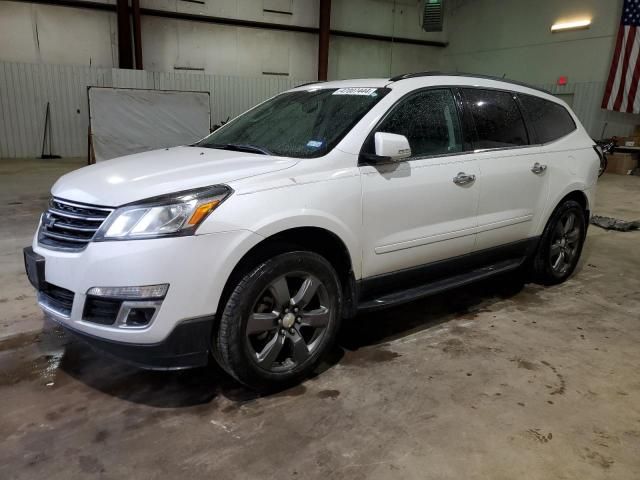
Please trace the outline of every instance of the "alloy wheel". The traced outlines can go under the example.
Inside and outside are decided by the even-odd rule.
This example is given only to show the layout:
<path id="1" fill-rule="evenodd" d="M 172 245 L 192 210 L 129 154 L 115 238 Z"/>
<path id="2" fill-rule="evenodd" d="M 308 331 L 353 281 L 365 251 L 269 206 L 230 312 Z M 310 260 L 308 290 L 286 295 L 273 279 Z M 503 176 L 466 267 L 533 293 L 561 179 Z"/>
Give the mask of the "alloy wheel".
<path id="1" fill-rule="evenodd" d="M 245 334 L 248 348 L 258 366 L 270 372 L 287 372 L 301 365 L 319 348 L 327 332 L 332 313 L 326 286 L 316 277 L 304 272 L 293 272 L 277 278 L 266 287 L 255 303 L 247 320 Z"/>
<path id="2" fill-rule="evenodd" d="M 551 238 L 550 254 L 549 257 L 552 269 L 556 275 L 563 275 L 570 268 L 578 252 L 580 241 L 581 232 L 580 223 L 577 219 L 575 211 L 568 211 L 561 216 L 554 229 Z"/>

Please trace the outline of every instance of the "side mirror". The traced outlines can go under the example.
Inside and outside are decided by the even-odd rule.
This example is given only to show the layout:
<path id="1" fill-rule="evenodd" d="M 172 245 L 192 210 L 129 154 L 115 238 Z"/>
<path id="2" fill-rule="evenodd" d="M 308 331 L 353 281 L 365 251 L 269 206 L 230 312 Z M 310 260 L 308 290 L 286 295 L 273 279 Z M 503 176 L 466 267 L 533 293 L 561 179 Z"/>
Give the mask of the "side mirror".
<path id="1" fill-rule="evenodd" d="M 411 149 L 408 141 L 406 137 L 401 135 L 383 132 L 378 132 L 374 134 L 375 155 L 364 155 L 364 159 L 370 163 L 389 162 L 399 161 L 411 156 Z"/>

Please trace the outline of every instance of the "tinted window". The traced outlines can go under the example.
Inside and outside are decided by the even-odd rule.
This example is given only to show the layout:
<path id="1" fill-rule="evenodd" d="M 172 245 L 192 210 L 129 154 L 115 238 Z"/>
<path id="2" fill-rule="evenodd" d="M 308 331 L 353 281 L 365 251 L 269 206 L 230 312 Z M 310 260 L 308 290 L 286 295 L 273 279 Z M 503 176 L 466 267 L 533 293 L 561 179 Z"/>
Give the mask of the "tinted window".
<path id="1" fill-rule="evenodd" d="M 388 89 L 376 88 L 358 88 L 326 89 L 309 87 L 309 90 L 289 92 L 277 96 L 250 110 L 214 132 L 196 145 L 202 147 L 246 150 L 248 146 L 276 155 L 304 158 L 321 156 L 329 152 L 376 103 L 388 93 Z"/>
<path id="2" fill-rule="evenodd" d="M 510 93 L 498 91 L 475 89 L 465 89 L 464 93 L 468 108 L 473 118 L 478 137 L 473 146 L 478 149 L 500 148 L 524 145 L 528 145 L 528 138 L 525 124 L 517 104 Z"/>
<path id="3" fill-rule="evenodd" d="M 462 151 L 461 131 L 454 99 L 450 90 L 444 89 L 442 90 L 429 90 L 418 93 L 402 101 L 379 126 L 376 131 L 399 134 L 407 137 L 412 151 L 412 157 L 448 154 Z M 367 150 L 372 152 L 372 144 Z"/>
<path id="4" fill-rule="evenodd" d="M 538 143 L 546 143 L 557 139 L 568 134 L 576 129 L 576 125 L 568 111 L 562 106 L 556 103 L 536 97 L 527 95 L 518 95 L 519 98 L 528 117 L 529 122 L 535 131 Z"/>

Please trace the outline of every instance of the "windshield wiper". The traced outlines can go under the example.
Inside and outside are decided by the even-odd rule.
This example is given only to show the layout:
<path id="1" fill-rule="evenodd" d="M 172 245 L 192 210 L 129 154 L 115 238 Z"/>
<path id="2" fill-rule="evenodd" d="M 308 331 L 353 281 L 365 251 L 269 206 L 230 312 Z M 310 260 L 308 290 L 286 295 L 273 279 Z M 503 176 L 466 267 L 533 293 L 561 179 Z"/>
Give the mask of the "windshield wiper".
<path id="1" fill-rule="evenodd" d="M 269 150 L 262 147 L 257 146 L 249 144 L 211 144 L 209 145 L 202 145 L 208 148 L 220 149 L 238 151 L 254 153 L 257 153 L 265 155 L 274 155 Z"/>

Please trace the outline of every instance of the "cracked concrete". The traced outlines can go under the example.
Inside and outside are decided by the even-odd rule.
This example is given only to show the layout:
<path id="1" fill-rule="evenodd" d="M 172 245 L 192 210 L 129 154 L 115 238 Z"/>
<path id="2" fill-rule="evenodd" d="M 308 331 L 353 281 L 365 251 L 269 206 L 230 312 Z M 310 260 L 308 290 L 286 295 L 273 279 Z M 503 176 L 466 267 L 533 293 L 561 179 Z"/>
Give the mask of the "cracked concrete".
<path id="1" fill-rule="evenodd" d="M 343 326 L 339 342 L 317 376 L 290 390 L 261 398 L 239 386 L 214 367 L 171 373 L 140 371 L 101 356 L 42 321 L 21 269 L 20 248 L 29 240 L 54 172 L 47 178 L 34 160 L 31 167 L 14 173 L 2 166 L 0 259 L 2 290 L 0 340 L 0 478 L 32 479 L 141 478 L 329 478 L 546 479 L 637 479 L 640 475 L 640 232 L 610 232 L 591 227 L 579 271 L 566 283 L 556 287 L 522 286 L 511 277 L 485 282 L 383 312 L 361 316 Z M 640 218 L 640 177 L 603 176 L 595 212 L 627 219 Z M 22 206 L 7 204 L 21 197 Z M 71 166 L 59 164 L 59 172 Z"/>

